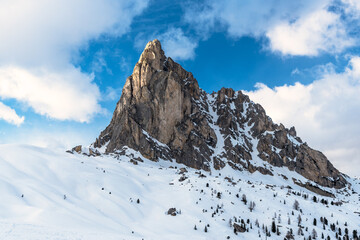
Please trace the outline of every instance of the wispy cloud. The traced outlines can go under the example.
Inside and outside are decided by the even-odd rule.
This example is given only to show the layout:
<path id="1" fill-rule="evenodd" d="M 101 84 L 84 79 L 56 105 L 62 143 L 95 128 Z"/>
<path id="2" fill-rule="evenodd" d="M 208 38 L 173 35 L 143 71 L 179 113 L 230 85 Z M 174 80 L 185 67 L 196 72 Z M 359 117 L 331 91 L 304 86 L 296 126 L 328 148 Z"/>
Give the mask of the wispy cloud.
<path id="1" fill-rule="evenodd" d="M 108 86 L 110 87 L 107 87 L 105 92 L 104 92 L 102 97 L 102 101 L 112 101 L 120 99 L 121 94 L 122 90 L 122 88 L 115 88 Z"/>
<path id="2" fill-rule="evenodd" d="M 187 36 L 181 28 L 176 28 L 172 27 L 163 32 L 156 32 L 149 35 L 145 35 L 141 33 L 137 35 L 135 42 L 135 47 L 138 49 L 143 49 L 148 41 L 155 39 L 159 39 L 165 52 L 167 56 L 175 60 L 185 60 L 194 59 L 195 55 L 195 50 L 198 45 L 198 40 L 191 37 Z"/>
<path id="3" fill-rule="evenodd" d="M 161 34 L 157 37 L 162 41 L 162 45 L 168 56 L 169 56 L 176 60 L 181 60 L 194 59 L 195 55 L 195 50 L 197 46 L 197 41 L 195 41 L 189 37 L 185 35 L 181 28 L 171 28 L 170 29 L 162 34 Z"/>
<path id="4" fill-rule="evenodd" d="M 11 124 L 13 124 L 19 126 L 24 122 L 24 116 L 21 117 L 17 115 L 16 111 L 8 106 L 7 106 L 1 102 L 0 103 L 0 119 L 2 119 Z"/>
<path id="5" fill-rule="evenodd" d="M 291 73 L 291 75 L 296 75 L 301 73 L 299 69 L 297 68 L 295 68 Z"/>
<path id="6" fill-rule="evenodd" d="M 105 70 L 108 74 L 112 75 L 113 74 L 111 69 L 109 67 L 107 63 L 105 58 L 105 54 L 104 51 L 100 50 L 95 53 L 94 58 L 91 64 L 91 68 L 93 72 L 98 73 L 98 72 L 102 72 Z"/>

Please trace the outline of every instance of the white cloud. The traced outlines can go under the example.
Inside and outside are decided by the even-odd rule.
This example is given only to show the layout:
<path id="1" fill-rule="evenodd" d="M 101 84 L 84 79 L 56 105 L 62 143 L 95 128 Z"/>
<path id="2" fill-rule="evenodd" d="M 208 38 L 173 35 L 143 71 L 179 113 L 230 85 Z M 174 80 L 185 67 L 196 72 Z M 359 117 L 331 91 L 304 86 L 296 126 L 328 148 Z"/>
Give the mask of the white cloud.
<path id="1" fill-rule="evenodd" d="M 80 69 L 74 67 L 72 63 L 80 48 L 85 47 L 89 40 L 98 38 L 104 34 L 119 36 L 128 31 L 133 18 L 140 13 L 148 5 L 148 0 L 119 1 L 109 0 L 79 0 L 75 1 L 69 0 L 56 0 L 52 1 L 42 0 L 35 1 L 19 0 L 3 0 L 0 4 L 0 33 L 1 37 L 0 46 L 0 97 L 7 98 L 13 98 L 31 106 L 37 113 L 61 120 L 68 119 L 78 121 L 87 121 L 95 114 L 102 111 L 98 103 L 99 89 L 92 81 L 93 75 L 82 73 Z M 11 92 L 3 89 L 11 87 Z"/>
<path id="2" fill-rule="evenodd" d="M 350 34 L 352 28 L 340 12 L 335 12 L 328 9 L 333 5 L 340 8 L 344 8 L 345 3 L 337 3 L 332 0 L 321 0 L 317 1 L 305 0 L 301 1 L 271 0 L 266 1 L 258 0 L 245 0 L 241 1 L 233 0 L 226 0 L 222 1 L 208 0 L 203 4 L 199 4 L 191 8 L 186 8 L 184 20 L 195 28 L 200 35 L 207 38 L 211 32 L 227 30 L 228 35 L 234 38 L 238 38 L 246 36 L 254 37 L 258 39 L 266 37 L 269 43 L 268 49 L 286 55 L 293 55 L 314 56 L 324 52 L 336 53 L 341 52 L 347 48 L 356 44 L 355 40 L 351 39 Z M 358 5 L 354 0 L 344 0 L 350 6 Z M 348 10 L 344 14 L 350 14 Z M 347 10 L 352 8 L 346 7 Z"/>
<path id="3" fill-rule="evenodd" d="M 122 92 L 122 88 L 119 88 L 107 87 L 105 93 L 103 93 L 102 100 L 103 101 L 112 101 L 116 100 L 120 98 Z"/>
<path id="4" fill-rule="evenodd" d="M 295 68 L 291 73 L 291 75 L 294 75 L 301 74 L 300 70 L 297 68 Z"/>
<path id="5" fill-rule="evenodd" d="M 98 72 L 102 72 L 105 70 L 109 75 L 113 75 L 113 74 L 110 68 L 109 68 L 105 58 L 105 54 L 104 51 L 100 50 L 95 53 L 94 58 L 92 62 L 91 67 L 92 71 L 96 73 Z"/>
<path id="6" fill-rule="evenodd" d="M 353 17 L 360 17 L 360 1 L 356 0 L 342 0 L 342 1 L 346 6 L 345 11 L 349 14 L 353 15 Z"/>
<path id="7" fill-rule="evenodd" d="M 270 41 L 270 47 L 272 51 L 279 52 L 284 55 L 295 55 L 314 56 L 319 55 L 320 52 L 340 53 L 347 48 L 355 45 L 355 40 L 348 36 L 345 26 L 340 19 L 340 15 L 322 9 L 314 12 L 300 18 L 293 23 L 285 22 L 276 25 L 268 30 L 266 34 Z"/>
<path id="8" fill-rule="evenodd" d="M 4 98 L 15 99 L 32 107 L 36 113 L 60 120 L 74 120 L 82 122 L 88 121 L 93 115 L 102 111 L 98 101 L 100 96 L 98 88 L 92 81 L 93 76 L 84 74 L 74 67 L 70 67 L 60 73 L 44 69 L 31 71 L 16 67 L 0 67 L 0 95 Z"/>
<path id="9" fill-rule="evenodd" d="M 195 56 L 195 49 L 197 46 L 197 41 L 195 41 L 184 35 L 184 32 L 179 28 L 171 28 L 166 32 L 158 36 L 158 37 L 162 44 L 162 46 L 167 55 L 176 60 L 182 60 L 193 59 Z"/>
<path id="10" fill-rule="evenodd" d="M 319 79 L 308 85 L 304 85 L 299 83 L 290 86 L 286 85 L 272 89 L 263 84 L 257 84 L 258 89 L 247 93 L 253 101 L 260 103 L 275 122 L 279 122 L 284 123 L 287 127 L 296 126 L 299 136 L 311 146 L 324 152 L 328 157 L 338 168 L 346 173 L 354 175 L 358 174 L 359 168 L 353 166 L 360 166 L 360 150 L 357 145 L 360 141 L 360 100 L 360 57 L 352 57 L 349 61 L 349 65 L 342 73 L 337 73 L 327 65 Z"/>
<path id="11" fill-rule="evenodd" d="M 1 102 L 0 103 L 0 119 L 2 119 L 11 124 L 13 124 L 19 126 L 23 123 L 24 119 L 23 115 L 22 117 L 21 117 L 16 114 L 15 110 L 5 105 Z"/>
<path id="12" fill-rule="evenodd" d="M 266 31 L 273 26 L 284 21 L 292 21 L 302 15 L 315 10 L 320 9 L 327 5 L 331 0 L 321 0 L 317 1 L 305 0 L 301 1 L 271 0 L 266 1 L 258 0 L 245 0 L 241 1 L 233 0 L 215 1 L 217 0 L 208 0 L 203 4 L 199 4 L 194 7 L 186 9 L 184 20 L 194 25 L 197 30 L 203 33 L 210 31 L 226 29 L 230 36 L 235 37 L 251 36 L 258 37 L 263 36 Z"/>
<path id="13" fill-rule="evenodd" d="M 169 28 L 166 32 L 158 33 L 152 33 L 154 34 L 144 36 L 142 33 L 138 34 L 135 41 L 135 47 L 142 50 L 146 45 L 146 43 L 154 39 L 158 39 L 161 43 L 162 47 L 165 52 L 166 56 L 170 57 L 175 60 L 183 60 L 194 59 L 195 55 L 195 50 L 198 45 L 198 39 L 193 39 L 185 35 L 181 28 Z"/>
<path id="14" fill-rule="evenodd" d="M 50 65 L 57 67 L 66 65 L 74 52 L 87 43 L 90 39 L 94 39 L 105 33 L 116 35 L 121 35 L 128 31 L 131 23 L 134 16 L 140 13 L 147 5 L 148 0 L 134 0 L 130 1 L 122 0 L 94 0 L 90 1 L 86 0 L 56 0 L 52 1 L 42 0 L 33 1 L 21 0 L 3 0 L 0 4 L 0 31 L 2 38 L 0 45 L 0 64 L 9 64 L 14 62 L 26 66 Z"/>

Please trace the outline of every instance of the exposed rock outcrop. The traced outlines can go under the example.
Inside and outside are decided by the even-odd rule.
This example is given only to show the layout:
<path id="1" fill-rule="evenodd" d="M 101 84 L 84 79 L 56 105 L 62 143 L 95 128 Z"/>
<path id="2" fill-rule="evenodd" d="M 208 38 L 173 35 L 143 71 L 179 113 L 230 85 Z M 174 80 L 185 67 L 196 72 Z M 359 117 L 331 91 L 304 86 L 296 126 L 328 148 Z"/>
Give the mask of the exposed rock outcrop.
<path id="1" fill-rule="evenodd" d="M 138 62 L 135 67 L 132 75 L 127 78 L 120 100 L 117 105 L 110 124 L 95 142 L 94 146 L 99 147 L 108 142 L 106 152 L 112 152 L 125 146 L 129 146 L 135 150 L 140 151 L 142 155 L 149 159 L 154 160 L 164 159 L 169 160 L 174 159 L 191 167 L 209 170 L 210 157 L 216 144 L 216 137 L 214 131 L 207 122 L 212 120 L 206 115 L 202 114 L 203 109 L 208 111 L 208 106 L 204 98 L 207 94 L 200 89 L 192 74 L 186 71 L 170 58 L 166 58 L 159 42 L 156 40 L 148 43 Z"/>
<path id="2" fill-rule="evenodd" d="M 100 135 L 93 145 L 96 149 L 106 145 L 106 153 L 121 152 L 122 148 L 126 146 L 138 151 L 145 157 L 153 161 L 164 160 L 173 160 L 191 167 L 208 171 L 222 168 L 227 164 L 236 169 L 242 170 L 246 169 L 251 172 L 258 171 L 264 174 L 273 175 L 273 167 L 285 167 L 300 174 L 308 179 L 326 187 L 342 188 L 346 185 L 346 181 L 342 175 L 328 160 L 321 152 L 312 149 L 297 136 L 294 127 L 287 129 L 281 124 L 274 124 L 263 108 L 250 100 L 248 96 L 239 91 L 223 88 L 217 93 L 208 94 L 200 88 L 192 73 L 188 72 L 170 58 L 165 56 L 158 39 L 148 43 L 133 71 L 132 75 L 127 78 L 120 100 L 117 104 L 110 124 Z"/>

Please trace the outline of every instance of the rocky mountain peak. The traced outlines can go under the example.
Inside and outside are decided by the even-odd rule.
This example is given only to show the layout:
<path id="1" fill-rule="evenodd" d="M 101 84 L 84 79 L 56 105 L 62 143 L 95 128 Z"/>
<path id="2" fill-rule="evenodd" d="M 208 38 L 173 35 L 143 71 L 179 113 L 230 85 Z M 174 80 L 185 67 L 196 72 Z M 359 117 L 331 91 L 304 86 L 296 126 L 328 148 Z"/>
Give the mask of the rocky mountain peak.
<path id="1" fill-rule="evenodd" d="M 159 40 L 155 39 L 155 40 L 148 42 L 146 46 L 139 59 L 138 64 L 147 64 L 154 69 L 158 70 L 162 70 L 163 64 L 166 58 L 164 52 L 161 47 L 161 44 Z"/>
<path id="2" fill-rule="evenodd" d="M 251 101 L 247 95 L 229 88 L 223 88 L 219 91 L 209 94 L 199 88 L 198 84 L 192 73 L 188 72 L 170 58 L 165 55 L 158 40 L 153 40 L 147 44 L 131 76 L 127 78 L 121 97 L 117 105 L 110 123 L 92 145 L 96 148 L 104 147 L 107 153 L 126 154 L 129 148 L 139 152 L 145 157 L 153 161 L 166 160 L 185 164 L 190 167 L 207 171 L 216 171 L 228 166 L 240 171 L 258 172 L 269 175 L 277 174 L 278 169 L 285 169 L 307 179 L 309 183 L 294 178 L 294 182 L 311 190 L 325 195 L 327 194 L 315 185 L 333 188 L 343 188 L 347 183 L 343 176 L 328 160 L 321 152 L 312 149 L 297 136 L 294 127 L 288 129 L 281 124 L 275 124 L 260 105 Z"/>

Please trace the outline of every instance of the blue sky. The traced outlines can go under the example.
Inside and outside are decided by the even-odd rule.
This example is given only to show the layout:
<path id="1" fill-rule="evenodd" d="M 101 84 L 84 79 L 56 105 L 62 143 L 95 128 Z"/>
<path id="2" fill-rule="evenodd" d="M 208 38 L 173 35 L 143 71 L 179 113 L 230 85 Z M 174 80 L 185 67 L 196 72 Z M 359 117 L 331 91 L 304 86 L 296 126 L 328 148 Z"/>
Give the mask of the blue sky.
<path id="1" fill-rule="evenodd" d="M 108 124 L 126 79 L 130 74 L 147 42 L 156 38 L 161 41 L 166 54 L 174 59 L 195 76 L 201 88 L 208 92 L 217 91 L 223 86 L 245 91 L 253 100 L 262 104 L 274 121 L 283 123 L 288 127 L 295 125 L 299 135 L 312 146 L 324 152 L 337 167 L 348 174 L 356 175 L 360 168 L 360 151 L 357 144 L 360 140 L 360 57 L 359 49 L 360 2 L 356 0 L 287 1 L 283 0 L 166 1 L 144 0 L 127 1 L 123 0 L 56 0 L 51 3 L 41 0 L 31 3 L 24 0 L 5 0 L 0 3 L 0 34 L 2 38 L 0 45 L 0 143 L 24 143 L 52 147 L 68 148 L 75 145 L 91 143 Z"/>

